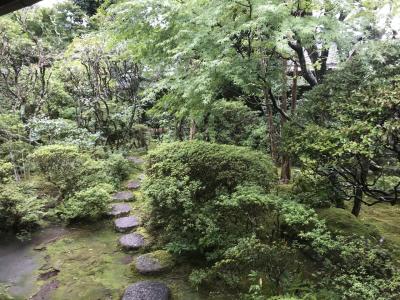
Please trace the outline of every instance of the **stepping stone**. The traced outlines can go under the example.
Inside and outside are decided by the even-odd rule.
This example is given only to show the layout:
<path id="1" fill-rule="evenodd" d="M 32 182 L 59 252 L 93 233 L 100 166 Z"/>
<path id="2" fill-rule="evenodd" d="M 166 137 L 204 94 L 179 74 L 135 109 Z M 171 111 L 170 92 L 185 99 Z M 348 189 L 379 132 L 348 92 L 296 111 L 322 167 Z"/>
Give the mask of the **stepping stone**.
<path id="1" fill-rule="evenodd" d="M 131 210 L 131 206 L 129 204 L 125 203 L 116 203 L 118 204 L 114 204 L 111 206 L 111 210 L 108 214 L 108 215 L 117 217 L 121 217 L 129 214 Z"/>
<path id="2" fill-rule="evenodd" d="M 146 243 L 145 239 L 141 234 L 135 233 L 131 233 L 129 234 L 123 235 L 119 240 L 119 244 L 126 250 L 136 250 L 146 245 Z"/>
<path id="3" fill-rule="evenodd" d="M 137 217 L 133 216 L 127 216 L 129 217 L 124 217 L 116 219 L 114 222 L 116 230 L 120 232 L 126 232 L 140 225 L 139 219 Z"/>
<path id="4" fill-rule="evenodd" d="M 170 289 L 164 284 L 159 282 L 151 281 L 142 281 L 131 285 L 125 290 L 122 300 L 170 300 Z"/>
<path id="5" fill-rule="evenodd" d="M 135 180 L 132 180 L 127 183 L 127 188 L 130 189 L 136 189 L 140 188 L 141 185 L 139 181 Z"/>
<path id="6" fill-rule="evenodd" d="M 135 260 L 135 264 L 134 265 L 139 274 L 145 275 L 149 275 L 158 274 L 168 270 L 173 266 L 173 262 L 172 257 L 167 251 L 159 250 L 154 252 L 138 256 Z"/>
<path id="7" fill-rule="evenodd" d="M 130 201 L 134 200 L 135 197 L 133 193 L 128 191 L 122 191 L 124 192 L 119 192 L 115 193 L 112 197 L 114 201 Z"/>
<path id="8" fill-rule="evenodd" d="M 144 163 L 144 160 L 142 158 L 134 156 L 129 156 L 131 157 L 127 157 L 127 160 L 136 164 L 140 164 Z"/>
<path id="9" fill-rule="evenodd" d="M 145 173 L 144 175 L 143 173 L 139 175 L 138 178 L 141 182 L 142 181 L 145 179 Z"/>

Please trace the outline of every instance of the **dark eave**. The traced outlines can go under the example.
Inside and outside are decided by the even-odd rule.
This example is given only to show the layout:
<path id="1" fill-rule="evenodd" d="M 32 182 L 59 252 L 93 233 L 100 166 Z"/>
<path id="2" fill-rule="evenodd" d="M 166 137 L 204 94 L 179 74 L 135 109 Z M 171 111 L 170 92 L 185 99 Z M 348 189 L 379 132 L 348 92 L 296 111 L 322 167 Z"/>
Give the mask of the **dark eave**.
<path id="1" fill-rule="evenodd" d="M 0 16 L 31 5 L 35 3 L 41 1 L 39 0 L 0 0 Z"/>

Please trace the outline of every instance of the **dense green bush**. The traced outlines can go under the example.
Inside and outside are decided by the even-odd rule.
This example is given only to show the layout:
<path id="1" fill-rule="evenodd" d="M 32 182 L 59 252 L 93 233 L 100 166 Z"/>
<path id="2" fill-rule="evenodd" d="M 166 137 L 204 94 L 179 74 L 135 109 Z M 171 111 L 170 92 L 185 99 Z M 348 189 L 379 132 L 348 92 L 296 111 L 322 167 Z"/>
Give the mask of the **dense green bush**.
<path id="1" fill-rule="evenodd" d="M 152 210 L 150 223 L 172 252 L 187 254 L 197 253 L 197 258 L 204 257 L 204 267 L 196 270 L 189 277 L 196 286 L 222 282 L 231 288 L 245 290 L 252 286 L 250 295 L 292 294 L 301 297 L 313 291 L 323 290 L 333 299 L 394 299 L 399 296 L 398 272 L 392 259 L 376 240 L 358 236 L 344 236 L 337 232 L 333 234 L 312 208 L 290 195 L 280 197 L 271 193 L 270 188 L 275 179 L 273 167 L 269 160 L 259 153 L 244 148 L 200 142 L 185 142 L 165 145 L 149 154 L 148 175 L 145 187 L 145 194 L 150 200 Z M 248 274 L 257 274 L 264 285 L 259 289 L 246 279 Z"/>
<path id="2" fill-rule="evenodd" d="M 13 173 L 14 169 L 12 163 L 4 161 L 5 160 L 0 160 L 0 183 L 4 183 L 8 181 L 11 177 Z"/>
<path id="3" fill-rule="evenodd" d="M 252 134 L 253 136 L 253 129 L 261 123 L 257 116 L 257 112 L 253 111 L 242 102 L 238 101 L 232 101 L 220 100 L 213 103 L 206 125 L 206 130 L 204 130 L 207 134 L 210 141 L 224 144 L 243 145 Z M 263 135 L 266 136 L 265 130 Z M 256 143 L 255 139 L 253 142 Z"/>
<path id="4" fill-rule="evenodd" d="M 151 222 L 154 228 L 162 229 L 162 236 L 173 251 L 178 252 L 193 251 L 211 256 L 215 255 L 228 244 L 235 241 L 239 237 L 248 232 L 250 227 L 257 227 L 256 214 L 262 214 L 258 201 L 248 202 L 244 198 L 235 202 L 230 202 L 229 195 L 233 193 L 241 186 L 256 185 L 257 189 L 268 190 L 276 179 L 275 170 L 269 158 L 262 153 L 253 151 L 247 148 L 194 141 L 168 144 L 150 153 L 148 159 L 147 180 L 145 186 L 145 193 L 149 200 L 152 208 L 151 217 Z"/>
<path id="5" fill-rule="evenodd" d="M 89 158 L 89 156 L 80 152 L 76 146 L 58 145 L 53 145 L 43 146 L 35 150 L 33 154 L 30 157 L 35 165 L 36 165 L 49 182 L 55 185 L 59 189 L 61 198 L 75 190 L 78 180 L 81 176 L 82 167 Z"/>
<path id="6" fill-rule="evenodd" d="M 113 155 L 107 160 L 95 160 L 88 154 L 79 150 L 76 146 L 60 145 L 57 144 L 39 147 L 31 156 L 33 162 L 49 182 L 53 184 L 59 191 L 58 202 L 62 207 L 56 209 L 60 211 L 61 216 L 68 221 L 80 219 L 95 219 L 103 215 L 106 210 L 109 199 L 109 195 L 129 173 L 130 169 L 129 165 L 121 155 Z"/>
<path id="7" fill-rule="evenodd" d="M 66 200 L 61 210 L 62 217 L 69 221 L 78 219 L 93 220 L 97 219 L 104 215 L 108 209 L 108 205 L 110 201 L 110 193 L 113 189 L 113 187 L 107 184 L 99 184 L 92 187 L 83 190 L 76 193 L 71 197 Z"/>
<path id="8" fill-rule="evenodd" d="M 291 190 L 292 194 L 296 195 L 296 199 L 302 203 L 306 204 L 314 208 L 329 207 L 332 205 L 336 205 L 338 207 L 343 207 L 343 195 L 339 191 L 335 189 L 331 182 L 325 177 L 319 176 L 309 171 L 297 171 L 293 177 L 293 186 Z"/>
<path id="9" fill-rule="evenodd" d="M 311 291 L 316 291 L 328 289 L 330 297 L 316 296 L 317 299 L 397 299 L 400 295 L 399 271 L 390 255 L 376 240 L 353 235 L 344 236 L 337 233 L 333 234 L 318 217 L 314 210 L 294 200 L 278 197 L 274 195 L 244 189 L 232 195 L 229 203 L 235 203 L 240 199 L 246 199 L 246 203 L 259 203 L 258 211 L 262 209 L 265 219 L 261 226 L 247 231 L 253 235 L 240 234 L 244 238 L 238 238 L 236 242 L 227 244 L 223 253 L 216 257 L 207 267 L 194 271 L 190 278 L 195 285 L 210 284 L 217 281 L 223 282 L 233 289 L 244 289 L 252 283 L 247 281 L 245 275 L 254 273 L 263 284 L 256 292 L 253 287 L 251 294 L 269 295 L 291 293 L 300 297 Z M 238 222 L 242 222 L 239 217 Z"/>
<path id="10" fill-rule="evenodd" d="M 46 202 L 44 199 L 38 199 L 32 191 L 20 184 L 16 184 L 11 184 L 0 185 L 0 231 L 9 229 L 20 230 L 29 230 L 34 228 L 39 225 L 44 215 L 44 206 Z"/>
<path id="11" fill-rule="evenodd" d="M 65 144 L 74 145 L 82 147 L 87 148 L 93 147 L 100 139 L 99 134 L 94 134 L 90 133 L 87 129 L 78 127 L 75 121 L 64 119 L 52 119 L 38 118 L 34 118 L 29 121 L 30 135 L 31 139 L 36 141 L 40 141 L 47 144 Z"/>
<path id="12" fill-rule="evenodd" d="M 113 178 L 116 183 L 119 183 L 124 180 L 128 178 L 129 174 L 133 171 L 133 164 L 128 162 L 127 161 L 121 154 L 112 154 L 107 158 L 106 163 L 107 175 L 108 173 L 111 178 Z"/>

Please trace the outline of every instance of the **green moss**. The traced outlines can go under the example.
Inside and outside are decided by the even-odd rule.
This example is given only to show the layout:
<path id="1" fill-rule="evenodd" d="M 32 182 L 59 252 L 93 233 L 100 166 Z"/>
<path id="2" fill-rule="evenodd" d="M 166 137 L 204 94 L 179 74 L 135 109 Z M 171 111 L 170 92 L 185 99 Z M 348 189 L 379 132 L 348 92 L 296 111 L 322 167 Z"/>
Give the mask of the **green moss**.
<path id="1" fill-rule="evenodd" d="M 365 222 L 371 224 L 377 228 L 378 228 L 380 234 L 384 239 L 383 244 L 389 247 L 393 252 L 396 256 L 400 263 L 400 222 L 399 224 L 400 216 L 400 207 L 382 203 L 369 207 L 364 205 L 362 208 L 361 213 L 359 218 Z"/>
<path id="2" fill-rule="evenodd" d="M 139 227 L 134 231 L 137 233 L 142 235 L 146 243 L 146 248 L 152 244 L 153 244 L 154 240 L 153 236 L 149 233 L 147 229 L 143 227 Z"/>
<path id="3" fill-rule="evenodd" d="M 363 221 L 357 218 L 348 211 L 344 209 L 334 208 L 329 208 L 325 209 L 318 210 L 318 215 L 325 220 L 327 225 L 330 230 L 334 231 L 338 231 L 345 235 L 352 235 L 363 236 L 367 238 L 379 239 L 380 235 L 378 229 L 373 225 Z"/>
<path id="4" fill-rule="evenodd" d="M 148 255 L 153 258 L 160 262 L 160 264 L 164 267 L 169 268 L 173 266 L 174 265 L 174 261 L 172 255 L 166 251 L 164 250 L 157 250 L 155 251 L 148 254 Z"/>

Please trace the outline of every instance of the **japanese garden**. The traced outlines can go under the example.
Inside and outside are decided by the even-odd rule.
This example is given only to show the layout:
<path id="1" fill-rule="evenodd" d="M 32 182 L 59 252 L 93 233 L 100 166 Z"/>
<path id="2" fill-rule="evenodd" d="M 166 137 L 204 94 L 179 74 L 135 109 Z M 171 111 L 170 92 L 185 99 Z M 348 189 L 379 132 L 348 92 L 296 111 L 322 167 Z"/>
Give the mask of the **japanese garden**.
<path id="1" fill-rule="evenodd" d="M 0 6 L 0 300 L 208 300 L 336 300 L 400 300 L 400 1 L 388 0 L 44 0 L 25 7 Z"/>

